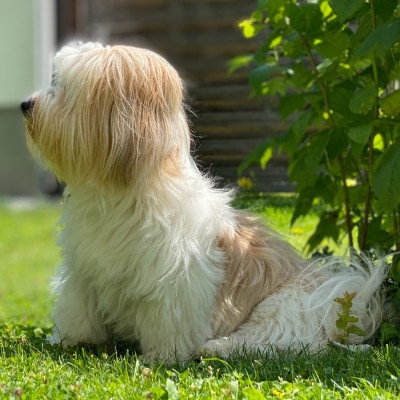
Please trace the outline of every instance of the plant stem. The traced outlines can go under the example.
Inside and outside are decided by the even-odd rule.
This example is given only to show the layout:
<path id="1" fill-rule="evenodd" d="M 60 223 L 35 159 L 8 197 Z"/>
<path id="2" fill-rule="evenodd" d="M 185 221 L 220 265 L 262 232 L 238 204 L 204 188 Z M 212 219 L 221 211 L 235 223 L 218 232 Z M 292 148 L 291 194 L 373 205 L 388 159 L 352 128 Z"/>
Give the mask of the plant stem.
<path id="1" fill-rule="evenodd" d="M 298 33 L 303 44 L 305 48 L 313 70 L 317 83 L 320 88 L 322 95 L 326 112 L 331 128 L 335 128 L 335 123 L 332 116 L 327 94 L 326 89 L 322 82 L 318 81 L 319 75 L 318 69 L 310 48 L 305 37 L 300 33 Z M 354 251 L 354 246 L 352 234 L 352 224 L 350 210 L 350 202 L 348 186 L 347 185 L 342 155 L 338 159 L 339 166 L 344 195 L 345 205 L 346 222 L 349 244 L 351 251 Z"/>
<path id="2" fill-rule="evenodd" d="M 373 30 L 375 31 L 377 27 L 376 19 L 375 6 L 374 4 L 375 0 L 369 0 L 371 12 L 372 22 Z"/>
<path id="3" fill-rule="evenodd" d="M 371 132 L 369 140 L 368 168 L 367 172 L 368 176 L 367 183 L 367 188 L 365 200 L 365 204 L 363 220 L 363 225 L 361 237 L 360 248 L 361 252 L 365 251 L 366 245 L 367 243 L 368 225 L 370 211 L 371 193 L 371 188 L 370 177 L 372 169 L 373 163 L 373 145 L 376 129 L 373 125 Z M 371 56 L 371 61 L 375 86 L 378 93 L 379 86 L 377 65 L 375 55 L 373 52 Z M 376 17 L 374 5 L 374 0 L 370 0 L 370 5 L 373 31 L 377 30 L 376 29 Z M 378 97 L 376 97 L 374 103 L 373 117 L 373 121 L 375 121 L 379 118 Z"/>
<path id="4" fill-rule="evenodd" d="M 369 216 L 370 212 L 371 190 L 371 186 L 369 177 L 372 169 L 373 161 L 373 144 L 375 133 L 375 128 L 372 129 L 369 141 L 368 167 L 367 190 L 365 200 L 365 204 L 363 220 L 363 227 L 360 245 L 360 250 L 361 252 L 365 251 L 367 239 L 368 227 Z M 374 121 L 376 118 L 378 109 L 375 105 L 376 113 L 374 109 Z"/>
<path id="5" fill-rule="evenodd" d="M 313 56 L 310 48 L 305 37 L 300 33 L 298 33 L 303 44 L 305 48 L 311 64 L 317 83 L 320 88 L 323 98 L 325 109 L 328 115 L 328 117 L 330 124 L 332 128 L 335 126 L 334 122 L 332 118 L 331 112 L 325 87 L 322 83 L 323 82 L 318 82 L 319 73 Z"/>
<path id="6" fill-rule="evenodd" d="M 348 188 L 346 183 L 346 179 L 344 165 L 342 156 L 339 156 L 338 161 L 341 176 L 344 194 L 345 207 L 346 221 L 346 225 L 348 234 L 350 251 L 353 252 L 354 248 L 354 245 L 352 233 L 352 224 L 350 212 L 350 208 L 349 204 L 350 204 Z"/>

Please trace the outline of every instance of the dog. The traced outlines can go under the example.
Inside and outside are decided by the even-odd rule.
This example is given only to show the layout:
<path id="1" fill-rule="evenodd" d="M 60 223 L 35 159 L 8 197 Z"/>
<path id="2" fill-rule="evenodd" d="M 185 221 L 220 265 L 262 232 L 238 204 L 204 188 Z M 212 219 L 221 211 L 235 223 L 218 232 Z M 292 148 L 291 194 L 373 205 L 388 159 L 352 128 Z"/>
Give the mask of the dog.
<path id="1" fill-rule="evenodd" d="M 346 292 L 355 294 L 351 312 L 365 336 L 350 334 L 350 343 L 360 343 L 373 334 L 383 317 L 379 289 L 388 271 L 383 267 L 342 266 L 335 261 L 324 262 L 303 260 L 290 245 L 250 214 L 231 207 L 232 190 L 217 188 L 212 178 L 200 172 L 191 154 L 191 138 L 183 102 L 183 84 L 177 72 L 165 59 L 151 51 L 127 46 L 104 46 L 98 43 L 73 43 L 63 47 L 54 57 L 54 71 L 51 86 L 22 103 L 29 149 L 43 160 L 66 185 L 61 223 L 63 227 L 59 240 L 64 260 L 58 280 L 52 341 L 66 347 L 81 343 L 102 344 L 112 340 L 137 341 L 146 359 L 186 360 L 199 355 L 216 355 L 227 358 L 236 349 L 262 350 L 271 345 L 279 349 L 323 349 L 338 338 L 341 331 L 336 325 L 341 306 L 334 299 L 343 297 Z"/>

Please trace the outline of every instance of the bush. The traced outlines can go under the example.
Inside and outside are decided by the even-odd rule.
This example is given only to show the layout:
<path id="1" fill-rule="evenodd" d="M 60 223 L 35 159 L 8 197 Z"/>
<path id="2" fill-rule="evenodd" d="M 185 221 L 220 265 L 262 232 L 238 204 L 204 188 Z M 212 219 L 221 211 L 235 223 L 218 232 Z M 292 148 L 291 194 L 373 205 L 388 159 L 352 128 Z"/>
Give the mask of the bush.
<path id="1" fill-rule="evenodd" d="M 400 76 L 400 24 L 398 0 L 316 0 L 312 1 L 278 0 L 258 0 L 258 9 L 240 25 L 246 38 L 263 35 L 264 40 L 255 54 L 238 57 L 232 61 L 232 69 L 252 63 L 254 67 L 248 76 L 255 95 L 279 97 L 279 113 L 288 126 L 287 131 L 272 139 L 267 139 L 247 157 L 240 167 L 241 171 L 255 161 L 264 169 L 275 152 L 284 152 L 290 156 L 289 177 L 296 185 L 298 196 L 292 222 L 304 215 L 318 202 L 322 207 L 315 231 L 308 240 L 308 251 L 316 249 L 326 237 L 338 241 L 345 236 L 353 253 L 379 249 L 386 253 L 400 250 L 400 85 L 398 80 Z M 400 282 L 400 266 L 395 257 L 391 278 L 396 283 Z M 396 284 L 396 296 L 400 299 Z"/>

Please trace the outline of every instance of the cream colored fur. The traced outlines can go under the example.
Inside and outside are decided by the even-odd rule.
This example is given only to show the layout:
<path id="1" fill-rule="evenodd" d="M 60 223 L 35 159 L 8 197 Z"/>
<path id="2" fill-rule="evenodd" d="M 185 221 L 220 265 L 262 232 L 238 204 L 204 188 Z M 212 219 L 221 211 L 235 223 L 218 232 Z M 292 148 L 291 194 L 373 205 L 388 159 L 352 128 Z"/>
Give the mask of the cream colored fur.
<path id="1" fill-rule="evenodd" d="M 42 158 L 67 185 L 62 221 L 65 226 L 59 239 L 65 261 L 58 281 L 55 313 L 54 340 L 68 346 L 83 342 L 99 344 L 114 339 L 138 341 L 146 358 L 183 359 L 196 355 L 214 353 L 227 356 L 236 345 L 262 350 L 268 343 L 283 348 L 307 345 L 315 349 L 323 347 L 339 335 L 335 323 L 338 307 L 332 298 L 342 297 L 345 291 L 357 293 L 353 309 L 368 337 L 373 333 L 381 318 L 380 301 L 377 292 L 386 272 L 384 268 L 371 268 L 367 273 L 360 267 L 328 267 L 309 266 L 292 248 L 254 218 L 231 207 L 231 192 L 214 188 L 212 180 L 199 172 L 190 154 L 190 136 L 182 100 L 182 83 L 176 71 L 161 57 L 147 50 L 124 46 L 106 47 L 93 43 L 67 45 L 54 58 L 54 80 L 50 88 L 32 97 L 32 108 L 26 113 L 28 142 L 31 150 Z"/>

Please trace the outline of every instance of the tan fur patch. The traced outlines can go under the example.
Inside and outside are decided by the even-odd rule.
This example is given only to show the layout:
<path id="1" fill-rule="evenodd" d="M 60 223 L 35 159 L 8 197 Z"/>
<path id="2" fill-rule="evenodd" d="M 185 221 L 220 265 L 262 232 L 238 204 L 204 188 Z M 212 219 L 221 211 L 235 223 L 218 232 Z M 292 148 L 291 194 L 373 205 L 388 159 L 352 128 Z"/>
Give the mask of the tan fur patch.
<path id="1" fill-rule="evenodd" d="M 297 276 L 304 265 L 304 261 L 297 255 L 294 249 L 261 223 L 255 218 L 242 212 L 238 213 L 234 230 L 226 229 L 224 235 L 219 240 L 219 245 L 226 255 L 225 269 L 226 273 L 225 280 L 221 287 L 217 303 L 217 309 L 213 323 L 213 332 L 215 336 L 225 336 L 234 331 L 246 320 L 253 309 L 258 304 L 270 293 L 293 276 Z"/>

